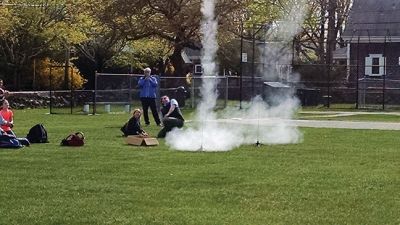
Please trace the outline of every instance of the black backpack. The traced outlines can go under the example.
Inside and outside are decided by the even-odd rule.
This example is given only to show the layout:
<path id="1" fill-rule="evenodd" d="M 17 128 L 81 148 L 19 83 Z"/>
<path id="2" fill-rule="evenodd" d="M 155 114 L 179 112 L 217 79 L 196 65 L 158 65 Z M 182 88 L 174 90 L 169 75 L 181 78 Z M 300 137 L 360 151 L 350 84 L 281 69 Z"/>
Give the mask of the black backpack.
<path id="1" fill-rule="evenodd" d="M 36 125 L 32 127 L 27 135 L 27 139 L 28 139 L 30 143 L 48 143 L 48 139 L 47 132 L 43 124 L 36 124 Z"/>

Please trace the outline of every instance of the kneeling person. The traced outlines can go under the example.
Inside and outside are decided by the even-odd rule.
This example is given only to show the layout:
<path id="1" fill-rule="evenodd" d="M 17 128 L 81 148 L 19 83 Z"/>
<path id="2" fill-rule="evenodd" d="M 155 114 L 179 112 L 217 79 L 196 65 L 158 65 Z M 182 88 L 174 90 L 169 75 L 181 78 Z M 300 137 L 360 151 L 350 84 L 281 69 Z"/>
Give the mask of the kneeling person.
<path id="1" fill-rule="evenodd" d="M 133 135 L 149 136 L 148 135 L 143 129 L 142 130 L 140 123 L 141 111 L 140 109 L 136 109 L 132 111 L 132 116 L 129 120 L 121 129 L 122 133 L 123 131 L 124 136 Z"/>
<path id="2" fill-rule="evenodd" d="M 175 127 L 181 128 L 184 124 L 184 119 L 180 109 L 178 103 L 175 99 L 171 99 L 170 100 L 168 96 L 163 96 L 161 99 L 162 105 L 161 112 L 163 117 L 162 121 L 164 126 L 160 132 L 158 133 L 158 137 L 163 139 L 166 135 L 166 133 L 170 131 Z"/>

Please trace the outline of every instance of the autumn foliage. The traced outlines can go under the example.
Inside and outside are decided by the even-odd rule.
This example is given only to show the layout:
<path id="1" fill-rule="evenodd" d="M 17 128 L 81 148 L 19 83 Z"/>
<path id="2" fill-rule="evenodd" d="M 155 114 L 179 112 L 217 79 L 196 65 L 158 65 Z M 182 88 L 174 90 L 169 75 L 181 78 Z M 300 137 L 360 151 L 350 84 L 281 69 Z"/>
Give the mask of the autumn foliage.
<path id="1" fill-rule="evenodd" d="M 57 90 L 64 89 L 65 72 L 65 68 L 62 64 L 51 61 L 49 58 L 47 58 L 40 61 L 37 66 L 36 70 L 38 75 L 37 82 L 38 88 L 43 90 L 50 89 L 50 85 L 53 90 Z M 81 89 L 86 82 L 86 81 L 80 73 L 78 69 L 72 64 L 70 64 L 69 73 L 68 77 L 69 81 L 68 88 L 76 89 Z M 52 86 L 50 83 L 50 74 L 51 78 Z"/>

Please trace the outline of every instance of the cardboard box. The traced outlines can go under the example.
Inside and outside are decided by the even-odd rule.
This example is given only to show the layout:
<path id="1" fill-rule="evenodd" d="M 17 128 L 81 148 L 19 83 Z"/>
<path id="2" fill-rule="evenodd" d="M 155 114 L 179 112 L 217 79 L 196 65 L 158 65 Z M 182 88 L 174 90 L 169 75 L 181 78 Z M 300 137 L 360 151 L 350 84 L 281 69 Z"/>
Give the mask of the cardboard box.
<path id="1" fill-rule="evenodd" d="M 155 138 L 139 136 L 140 135 L 129 135 L 131 136 L 127 136 L 125 142 L 130 145 L 141 146 L 155 146 L 159 145 L 159 143 L 157 139 Z"/>

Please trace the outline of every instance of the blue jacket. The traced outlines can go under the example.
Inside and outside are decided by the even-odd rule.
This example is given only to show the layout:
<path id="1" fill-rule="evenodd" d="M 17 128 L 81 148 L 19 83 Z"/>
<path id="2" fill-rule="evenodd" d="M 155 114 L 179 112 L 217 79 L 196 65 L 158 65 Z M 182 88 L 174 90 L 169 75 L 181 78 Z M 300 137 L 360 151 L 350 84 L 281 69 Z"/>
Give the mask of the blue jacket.
<path id="1" fill-rule="evenodd" d="M 156 98 L 157 94 L 156 96 L 157 84 L 158 86 L 157 78 L 153 76 L 151 76 L 147 79 L 146 79 L 143 77 L 140 78 L 138 82 L 138 85 L 140 89 L 140 98 Z"/>

